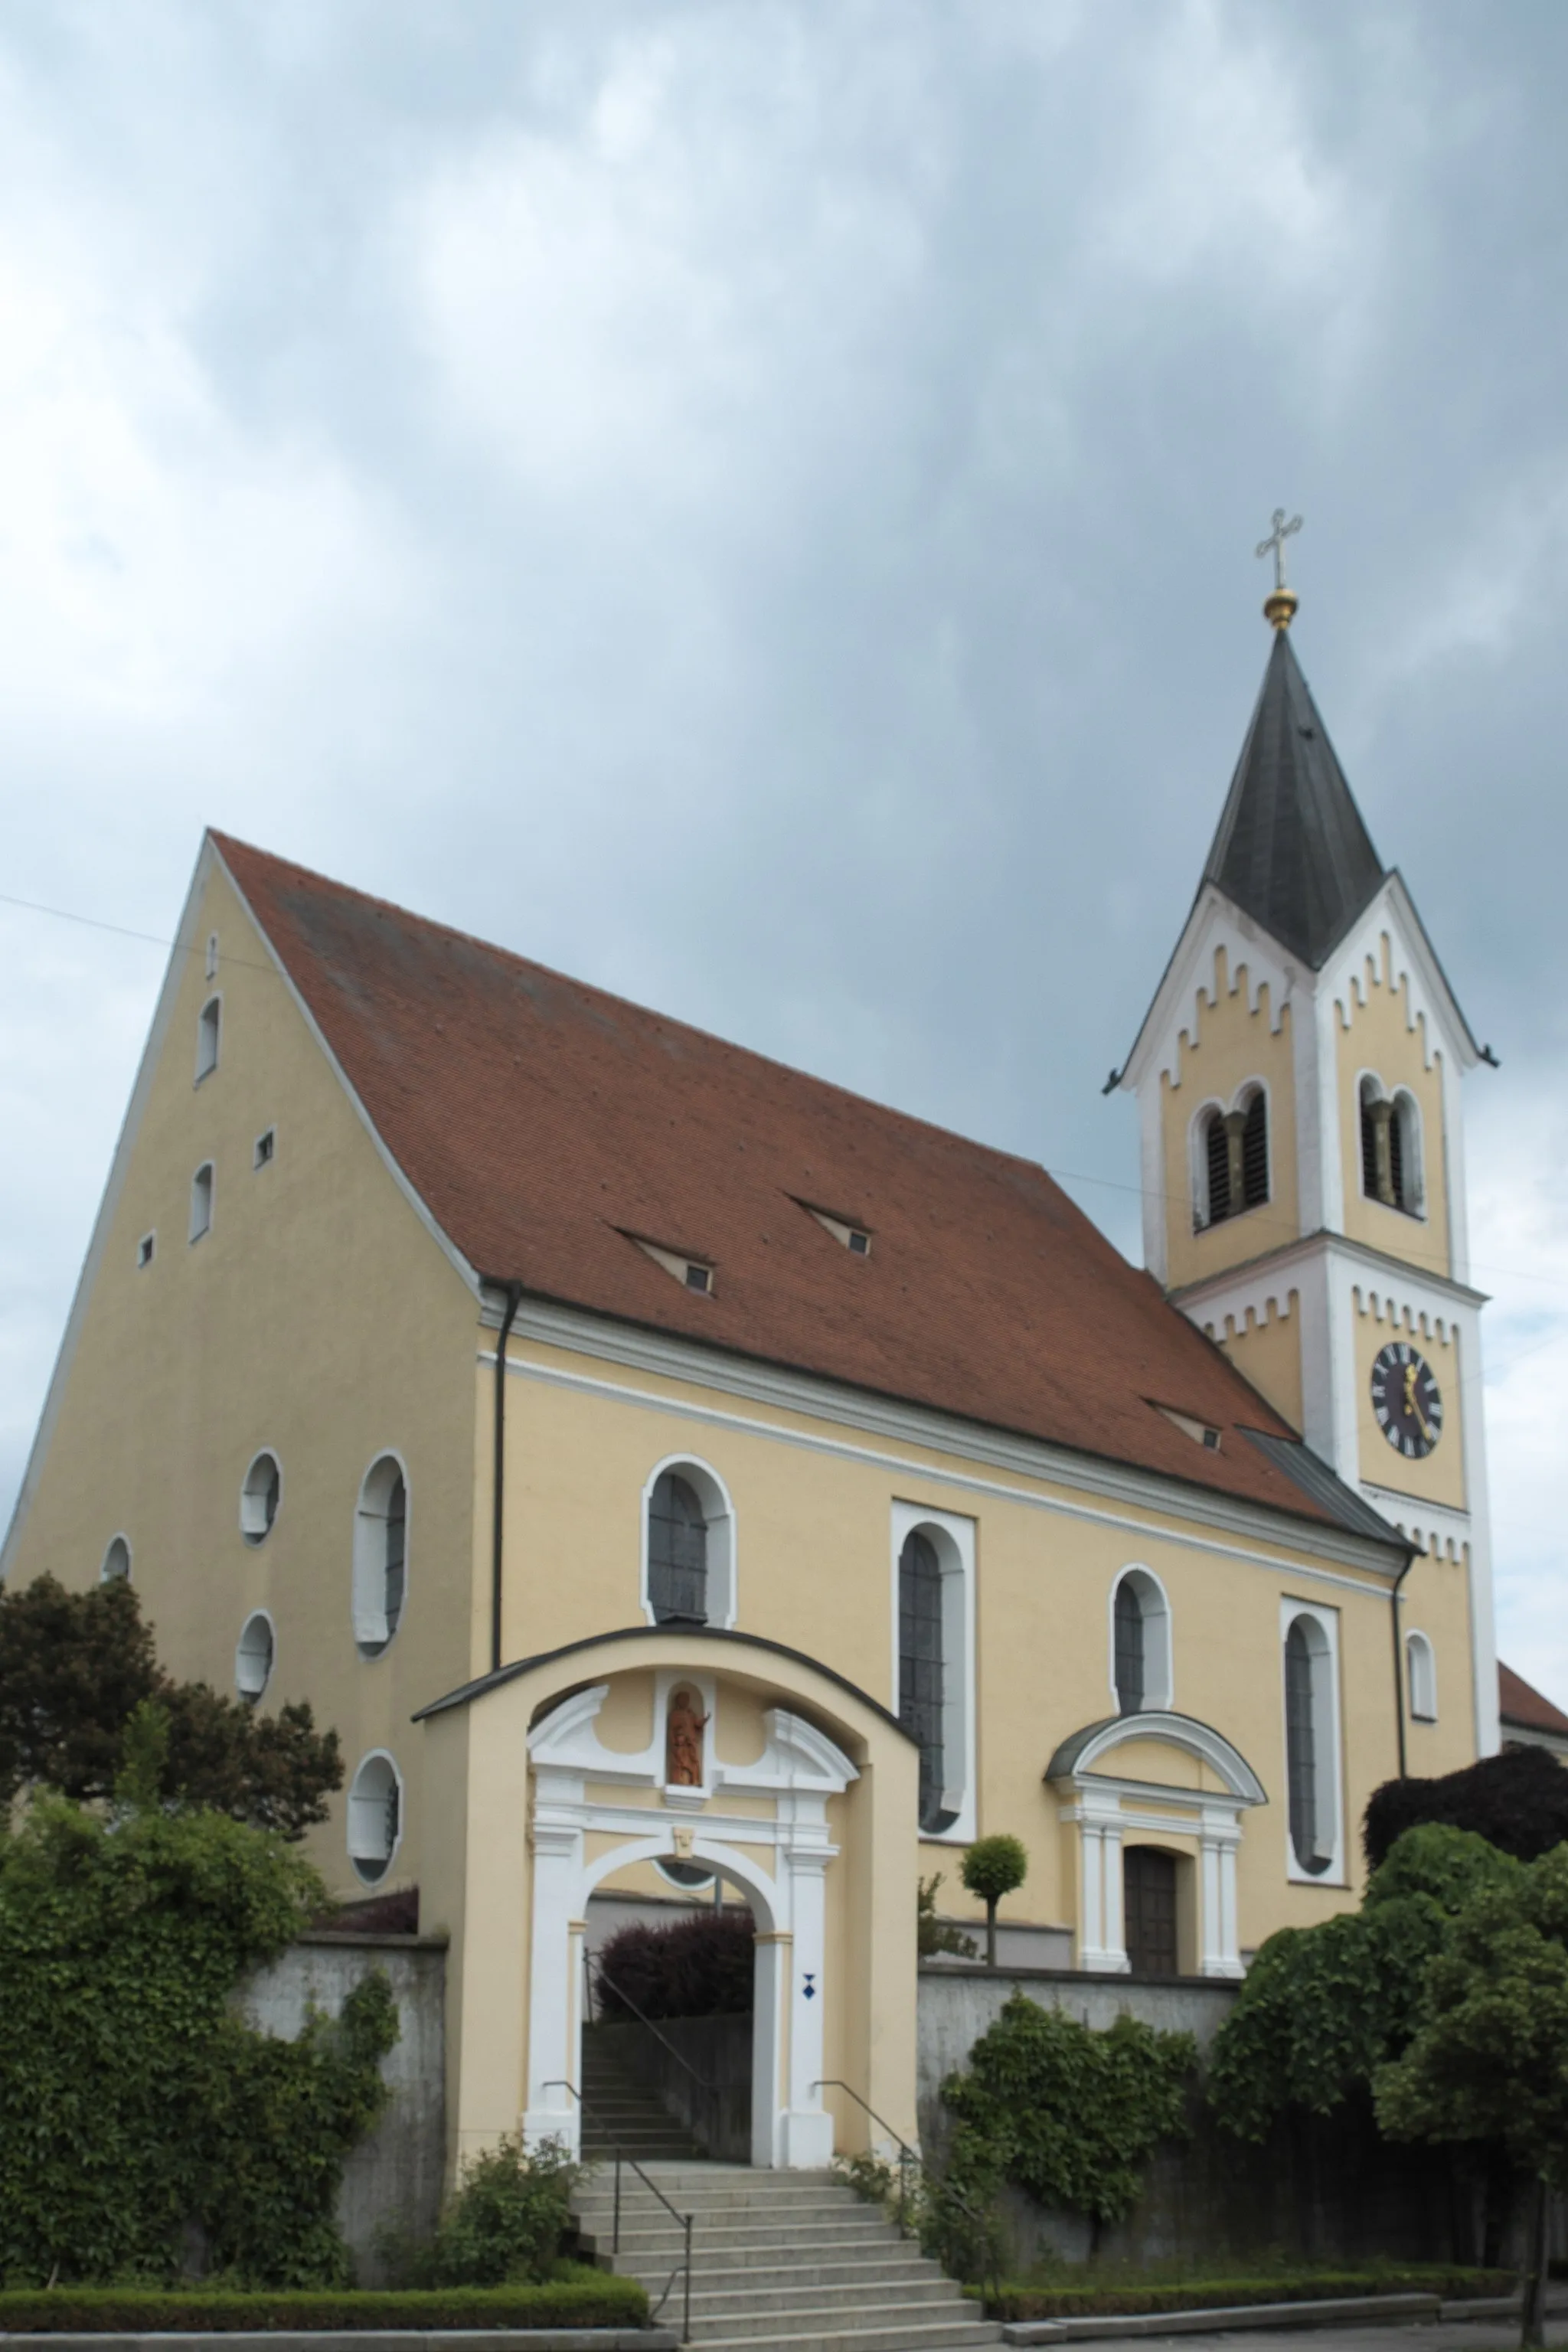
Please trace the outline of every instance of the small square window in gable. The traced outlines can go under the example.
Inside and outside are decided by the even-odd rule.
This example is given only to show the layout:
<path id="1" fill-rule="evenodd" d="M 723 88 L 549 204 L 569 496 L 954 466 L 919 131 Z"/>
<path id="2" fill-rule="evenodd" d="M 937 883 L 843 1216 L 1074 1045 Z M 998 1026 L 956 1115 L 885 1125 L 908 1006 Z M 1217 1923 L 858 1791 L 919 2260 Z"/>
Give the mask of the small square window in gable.
<path id="1" fill-rule="evenodd" d="M 796 1203 L 851 1255 L 864 1258 L 870 1255 L 871 1238 L 868 1228 L 859 1222 L 839 1216 L 803 1200 Z"/>
<path id="2" fill-rule="evenodd" d="M 652 1242 L 635 1234 L 626 1234 L 626 1238 L 686 1288 L 701 1295 L 712 1296 L 716 1288 L 713 1266 L 710 1262 Z"/>
<path id="3" fill-rule="evenodd" d="M 275 1129 L 269 1127 L 257 1138 L 253 1151 L 253 1167 L 258 1171 L 271 1162 L 276 1155 L 276 1139 Z"/>
<path id="4" fill-rule="evenodd" d="M 1209 1451 L 1219 1451 L 1221 1447 L 1221 1432 L 1219 1428 L 1196 1416 L 1151 1400 L 1153 1408 L 1195 1444 Z"/>
<path id="5" fill-rule="evenodd" d="M 150 1232 L 142 1236 L 137 1245 L 137 1256 L 136 1261 L 138 1268 L 144 1268 L 151 1265 L 155 1255 L 156 1240 L 155 1232 Z"/>

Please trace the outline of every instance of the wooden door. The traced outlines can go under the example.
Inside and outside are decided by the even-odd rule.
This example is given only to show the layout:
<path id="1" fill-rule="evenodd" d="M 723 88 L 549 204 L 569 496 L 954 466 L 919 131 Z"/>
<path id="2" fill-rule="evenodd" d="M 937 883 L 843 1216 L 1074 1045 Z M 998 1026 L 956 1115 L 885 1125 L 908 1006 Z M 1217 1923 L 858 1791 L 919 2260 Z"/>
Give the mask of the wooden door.
<path id="1" fill-rule="evenodd" d="M 1151 1847 L 1131 1846 L 1124 1851 L 1124 1906 L 1126 1947 L 1131 1970 L 1139 1975 L 1174 1976 L 1178 1973 L 1176 1856 Z"/>

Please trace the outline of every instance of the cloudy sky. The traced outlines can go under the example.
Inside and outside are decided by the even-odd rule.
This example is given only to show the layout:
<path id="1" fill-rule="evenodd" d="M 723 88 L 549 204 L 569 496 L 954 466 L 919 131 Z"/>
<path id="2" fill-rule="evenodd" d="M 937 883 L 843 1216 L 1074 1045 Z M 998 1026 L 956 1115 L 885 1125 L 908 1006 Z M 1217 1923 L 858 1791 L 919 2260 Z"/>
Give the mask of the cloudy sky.
<path id="1" fill-rule="evenodd" d="M 1254 547 L 1281 500 L 1309 519 L 1293 550 L 1299 650 L 1384 857 L 1403 866 L 1476 1029 L 1503 1057 L 1468 1083 L 1476 1278 L 1489 1293 L 1488 1381 L 1502 1653 L 1568 1704 L 1561 1465 L 1568 1421 L 1568 1032 L 1563 924 L 1568 297 L 1567 12 L 1558 0 L 1344 0 L 1293 11 L 1260 0 L 10 0 L 0 19 L 0 889 L 83 921 L 0 904 L 0 1516 L 9 1509 L 160 976 L 168 939 L 207 822 L 1048 1165 L 1131 1254 L 1139 1248 L 1133 1111 L 1098 1089 L 1130 1042 L 1188 905 L 1268 652 Z"/>

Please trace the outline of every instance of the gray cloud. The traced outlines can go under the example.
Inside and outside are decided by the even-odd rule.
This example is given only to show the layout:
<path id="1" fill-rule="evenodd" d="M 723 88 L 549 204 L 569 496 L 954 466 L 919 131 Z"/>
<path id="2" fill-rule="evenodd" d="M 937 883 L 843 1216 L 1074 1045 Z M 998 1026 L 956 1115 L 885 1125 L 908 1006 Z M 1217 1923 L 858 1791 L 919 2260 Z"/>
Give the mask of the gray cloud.
<path id="1" fill-rule="evenodd" d="M 8 781 L 7 887 L 166 933 L 207 819 L 873 1093 L 1105 1182 L 1076 1189 L 1119 1241 L 1136 1247 L 1135 1151 L 1127 1106 L 1100 1100 L 1185 913 L 1267 652 L 1251 548 L 1278 499 L 1301 507 L 1300 651 L 1383 854 L 1403 866 L 1479 1031 L 1507 1055 L 1506 1079 L 1471 1082 L 1479 1278 L 1495 1291 L 1499 1365 L 1568 1312 L 1568 1210 L 1556 1178 L 1563 1075 L 1560 614 L 1565 536 L 1563 14 L 1373 0 L 1352 13 L 1209 5 L 727 5 L 150 6 L 16 8 L 0 29 L 0 747 Z M 6 992 L 0 1485 L 14 1486 L 158 975 L 153 951 L 0 911 Z M 1531 1484 L 1551 1444 L 1504 1386 L 1497 1519 L 1508 1571 L 1504 1630 L 1568 1697 L 1568 1645 L 1543 1630 L 1561 1547 Z M 1530 1391 L 1568 1402 L 1568 1349 L 1543 1348 Z"/>

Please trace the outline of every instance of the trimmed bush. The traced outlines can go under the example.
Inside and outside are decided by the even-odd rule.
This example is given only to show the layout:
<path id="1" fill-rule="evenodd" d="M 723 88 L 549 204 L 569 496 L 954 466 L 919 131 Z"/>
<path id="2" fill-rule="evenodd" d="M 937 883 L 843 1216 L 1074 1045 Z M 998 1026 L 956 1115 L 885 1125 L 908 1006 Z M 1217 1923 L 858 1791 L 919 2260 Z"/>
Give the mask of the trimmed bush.
<path id="1" fill-rule="evenodd" d="M 1509 2295 L 1518 2284 L 1511 2272 L 1410 2264 L 1335 2272 L 1269 2273 L 1163 2285 L 1085 2284 L 1039 2286 L 1005 2282 L 997 2294 L 986 2297 L 986 2315 L 1007 2323 L 1093 2315 L 1226 2308 L 1262 2303 L 1282 2304 L 1384 2294 L 1431 2294 L 1447 2300 Z"/>
<path id="2" fill-rule="evenodd" d="M 1378 1870 L 1401 1835 L 1416 1825 L 1433 1823 L 1477 1833 L 1500 1851 L 1524 1862 L 1534 1861 L 1568 1840 L 1568 1776 L 1558 1759 L 1540 1748 L 1525 1747 L 1489 1756 L 1444 1777 L 1389 1781 L 1373 1791 L 1364 1815 L 1363 1842 L 1369 1869 Z"/>
<path id="3" fill-rule="evenodd" d="M 754 1930 L 749 1912 L 700 1910 L 668 1926 L 657 1927 L 633 1923 L 619 1930 L 601 1949 L 595 1987 L 605 2016 L 633 2015 L 632 2002 L 649 2020 L 750 2013 L 752 2007 Z M 626 2002 L 617 1997 L 620 1987 L 627 1993 Z"/>
<path id="4" fill-rule="evenodd" d="M 244 2332 L 639 2326 L 647 2323 L 647 2292 L 633 2279 L 582 2273 L 541 2284 L 515 2284 L 493 2289 L 248 2294 L 223 2291 L 163 2292 L 111 2287 L 0 2293 L 0 2333 L 159 2334 Z"/>

